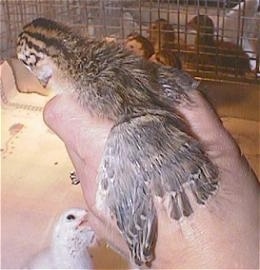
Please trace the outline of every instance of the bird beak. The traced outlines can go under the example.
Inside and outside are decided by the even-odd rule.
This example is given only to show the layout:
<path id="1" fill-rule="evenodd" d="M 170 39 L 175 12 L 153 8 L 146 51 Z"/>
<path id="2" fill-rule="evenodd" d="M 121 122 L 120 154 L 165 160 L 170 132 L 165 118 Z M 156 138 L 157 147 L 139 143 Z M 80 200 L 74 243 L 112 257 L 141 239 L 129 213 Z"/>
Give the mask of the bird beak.
<path id="1" fill-rule="evenodd" d="M 52 76 L 51 75 L 40 79 L 39 80 L 40 84 L 45 88 L 46 88 L 48 84 L 50 79 L 51 79 Z"/>
<path id="2" fill-rule="evenodd" d="M 77 228 L 84 226 L 88 223 L 88 214 L 87 214 L 85 215 L 84 215 L 77 226 Z"/>

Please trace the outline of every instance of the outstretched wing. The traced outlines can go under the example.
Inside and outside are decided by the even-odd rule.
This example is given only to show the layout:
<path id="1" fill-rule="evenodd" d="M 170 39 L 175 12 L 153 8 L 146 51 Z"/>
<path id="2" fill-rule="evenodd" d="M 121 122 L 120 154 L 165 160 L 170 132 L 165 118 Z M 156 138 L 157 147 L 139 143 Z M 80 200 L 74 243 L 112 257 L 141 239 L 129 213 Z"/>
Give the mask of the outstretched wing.
<path id="1" fill-rule="evenodd" d="M 97 197 L 97 204 L 100 209 L 109 208 L 110 212 L 117 222 L 118 227 L 127 241 L 133 258 L 138 265 L 149 262 L 153 259 L 153 249 L 157 234 L 157 221 L 155 208 L 153 202 L 153 197 L 158 196 L 164 199 L 168 198 L 170 202 L 167 210 L 171 218 L 178 220 L 183 216 L 189 216 L 193 211 L 193 206 L 186 190 L 190 189 L 198 204 L 204 203 L 217 187 L 217 177 L 218 173 L 216 168 L 203 152 L 198 142 L 188 135 L 175 127 L 182 126 L 178 117 L 170 117 L 160 112 L 156 114 L 148 114 L 133 118 L 114 126 L 108 138 L 98 176 L 99 186 Z"/>

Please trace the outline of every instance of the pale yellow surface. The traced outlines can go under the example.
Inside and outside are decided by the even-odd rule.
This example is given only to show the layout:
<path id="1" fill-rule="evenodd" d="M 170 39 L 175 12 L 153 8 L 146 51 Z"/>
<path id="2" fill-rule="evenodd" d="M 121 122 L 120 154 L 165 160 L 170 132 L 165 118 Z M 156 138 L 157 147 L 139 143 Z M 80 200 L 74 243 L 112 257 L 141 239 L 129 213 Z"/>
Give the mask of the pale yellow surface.
<path id="1" fill-rule="evenodd" d="M 2 173 L 1 187 L 2 205 L 1 211 L 2 223 L 2 264 L 1 268 L 18 268 L 26 262 L 30 256 L 46 246 L 49 240 L 51 230 L 55 217 L 61 213 L 64 209 L 72 207 L 85 207 L 80 187 L 71 185 L 69 177 L 69 173 L 73 168 L 63 144 L 55 134 L 51 132 L 42 120 L 42 110 L 44 105 L 50 97 L 33 94 L 27 94 L 17 93 L 11 71 L 6 65 L 1 67 L 1 85 L 5 93 L 4 103 L 2 103 L 1 153 Z M 241 147 L 242 151 L 248 158 L 258 177 L 260 173 L 259 166 L 259 136 L 260 138 L 258 115 L 254 121 L 237 117 L 225 115 L 222 119 L 224 124 L 230 131 Z M 124 269 L 126 265 L 118 255 L 103 246 L 91 251 L 95 264 L 97 268 Z M 249 106 L 248 110 L 255 110 Z"/>

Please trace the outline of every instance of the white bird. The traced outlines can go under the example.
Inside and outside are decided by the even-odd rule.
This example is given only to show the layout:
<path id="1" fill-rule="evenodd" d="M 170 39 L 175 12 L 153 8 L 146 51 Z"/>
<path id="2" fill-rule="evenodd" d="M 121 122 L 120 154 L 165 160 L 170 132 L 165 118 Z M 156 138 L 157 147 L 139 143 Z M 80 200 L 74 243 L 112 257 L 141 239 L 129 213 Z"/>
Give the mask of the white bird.
<path id="1" fill-rule="evenodd" d="M 25 269 L 93 269 L 92 261 L 87 249 L 90 246 L 94 244 L 95 238 L 95 234 L 88 224 L 87 215 L 87 211 L 79 208 L 72 208 L 62 213 L 54 227 L 50 246 L 45 249 L 33 257 Z"/>

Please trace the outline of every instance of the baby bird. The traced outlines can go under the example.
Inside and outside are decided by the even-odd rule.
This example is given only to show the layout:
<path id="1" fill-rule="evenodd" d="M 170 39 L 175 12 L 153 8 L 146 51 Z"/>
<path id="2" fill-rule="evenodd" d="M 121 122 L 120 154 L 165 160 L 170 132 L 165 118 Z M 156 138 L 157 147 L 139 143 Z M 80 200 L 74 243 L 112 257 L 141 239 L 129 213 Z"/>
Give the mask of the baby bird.
<path id="1" fill-rule="evenodd" d="M 214 24 L 212 20 L 209 16 L 205 15 L 199 15 L 192 18 L 192 20 L 188 23 L 188 27 L 196 30 L 197 34 L 195 41 L 195 46 L 193 55 L 188 56 L 190 62 L 198 64 L 200 69 L 210 70 L 218 70 L 218 71 L 241 75 L 245 75 L 246 72 L 250 71 L 249 63 L 249 59 L 248 55 L 244 52 L 242 48 L 230 42 L 222 41 L 216 41 L 214 38 Z"/>
<path id="2" fill-rule="evenodd" d="M 92 229 L 88 226 L 87 211 L 79 208 L 72 208 L 62 213 L 54 227 L 50 246 L 35 256 L 29 263 L 25 269 L 93 269 L 91 258 L 87 250 L 87 248 L 94 244 L 95 239 L 95 235 Z"/>
<path id="3" fill-rule="evenodd" d="M 41 81 L 45 82 L 58 92 L 69 92 L 74 94 L 82 107 L 94 116 L 111 120 L 114 124 L 107 139 L 97 177 L 96 207 L 114 221 L 126 242 L 129 248 L 132 260 L 138 265 L 151 265 L 155 255 L 154 251 L 157 237 L 157 216 L 154 200 L 162 201 L 170 218 L 177 221 L 191 215 L 197 206 L 206 204 L 207 200 L 215 194 L 218 186 L 218 169 L 209 158 L 198 141 L 192 134 L 187 123 L 181 118 L 177 112 L 176 106 L 182 102 L 190 103 L 189 93 L 197 88 L 198 82 L 187 74 L 177 69 L 155 64 L 135 55 L 114 43 L 83 38 L 66 26 L 44 18 L 38 18 L 25 26 L 18 38 L 17 47 L 17 56 L 35 75 Z"/>
<path id="4" fill-rule="evenodd" d="M 173 52 L 169 50 L 162 50 L 152 55 L 149 60 L 164 65 L 177 68 L 180 69 L 182 68 L 182 65 L 180 60 L 178 56 Z"/>
<path id="5" fill-rule="evenodd" d="M 163 19 L 159 19 L 153 23 L 152 24 L 149 30 L 149 36 L 152 43 L 154 47 L 155 52 L 150 59 L 151 61 L 163 64 L 164 65 L 174 67 L 181 69 L 182 67 L 181 61 L 179 57 L 174 50 L 175 48 L 175 37 L 174 30 L 171 24 L 169 24 L 167 20 Z"/>
<path id="6" fill-rule="evenodd" d="M 125 43 L 125 48 L 139 56 L 146 58 L 144 59 L 148 59 L 154 54 L 154 50 L 153 46 L 149 40 L 143 36 L 137 33 L 132 33 L 128 35 L 128 36 Z"/>
<path id="7" fill-rule="evenodd" d="M 175 37 L 174 30 L 171 24 L 169 24 L 167 20 L 163 19 L 159 19 L 152 23 L 149 29 L 149 37 L 154 47 L 155 52 L 158 52 L 163 49 L 174 49 L 175 47 Z"/>
<path id="8" fill-rule="evenodd" d="M 168 66 L 175 67 L 179 69 L 181 69 L 181 64 L 180 60 L 176 54 L 172 51 L 164 49 L 161 50 L 155 53 L 154 50 L 152 43 L 146 38 L 141 35 L 137 33 L 131 33 L 127 38 L 125 45 L 126 49 L 127 49 L 132 52 L 139 56 L 143 57 L 153 62 L 159 63 Z"/>

